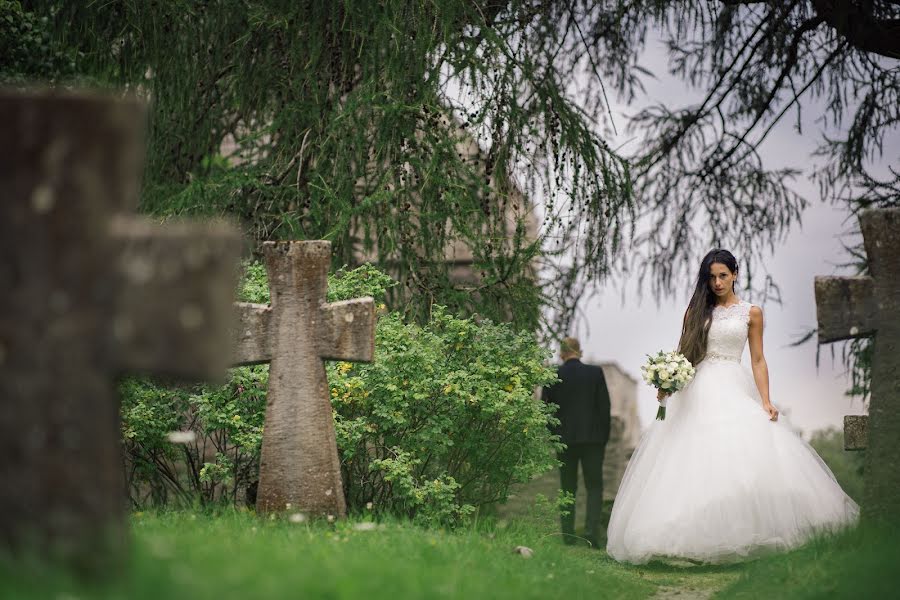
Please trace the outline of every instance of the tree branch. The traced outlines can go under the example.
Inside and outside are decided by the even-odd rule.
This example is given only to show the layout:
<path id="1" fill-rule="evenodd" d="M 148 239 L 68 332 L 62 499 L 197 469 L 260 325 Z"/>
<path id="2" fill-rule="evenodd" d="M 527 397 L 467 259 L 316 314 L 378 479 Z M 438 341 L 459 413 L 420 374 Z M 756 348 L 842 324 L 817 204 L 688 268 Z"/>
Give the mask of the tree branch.
<path id="1" fill-rule="evenodd" d="M 871 11 L 849 0 L 812 0 L 812 4 L 820 18 L 857 49 L 900 60 L 900 19 L 880 19 L 874 16 Z"/>
<path id="2" fill-rule="evenodd" d="M 749 134 L 753 131 L 770 108 L 772 103 L 778 95 L 785 80 L 797 64 L 799 48 L 804 34 L 817 28 L 824 20 L 820 17 L 816 17 L 811 19 L 804 21 L 794 34 L 794 37 L 788 51 L 788 56 L 767 97 L 762 104 L 754 119 L 741 136 L 723 156 L 717 160 L 717 164 L 725 164 L 744 143 Z"/>

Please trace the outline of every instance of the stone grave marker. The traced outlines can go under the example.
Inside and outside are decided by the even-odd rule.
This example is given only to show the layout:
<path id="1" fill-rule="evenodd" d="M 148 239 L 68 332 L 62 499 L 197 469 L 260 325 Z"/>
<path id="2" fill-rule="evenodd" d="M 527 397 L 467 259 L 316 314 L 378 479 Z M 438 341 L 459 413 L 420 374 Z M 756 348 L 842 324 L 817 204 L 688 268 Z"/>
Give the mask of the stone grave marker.
<path id="1" fill-rule="evenodd" d="M 845 417 L 845 449 L 866 449 L 863 514 L 867 517 L 900 521 L 900 209 L 867 210 L 860 215 L 860 222 L 871 276 L 847 277 L 815 277 L 819 343 L 874 336 L 871 394 L 868 417 L 852 416 Z"/>
<path id="2" fill-rule="evenodd" d="M 375 307 L 372 297 L 333 303 L 325 303 L 331 247 L 328 241 L 294 241 L 290 242 L 266 242 L 263 246 L 271 294 L 271 305 L 237 303 L 240 321 L 236 337 L 236 352 L 232 363 L 239 365 L 270 363 L 266 414 L 261 453 L 259 484 L 257 494 L 257 512 L 262 513 L 292 509 L 309 514 L 343 516 L 346 511 L 329 391 L 324 365 L 324 359 L 368 362 L 374 358 Z"/>
<path id="3" fill-rule="evenodd" d="M 237 230 L 223 224 L 204 226 L 183 224 L 163 227 L 129 215 L 137 205 L 143 159 L 144 106 L 138 100 L 47 90 L 20 92 L 0 90 L 0 400 L 0 546 L 11 552 L 34 552 L 96 570 L 122 559 L 127 537 L 127 512 L 116 375 L 124 371 L 162 372 L 182 376 L 223 375 L 227 366 L 231 307 L 240 245 Z"/>

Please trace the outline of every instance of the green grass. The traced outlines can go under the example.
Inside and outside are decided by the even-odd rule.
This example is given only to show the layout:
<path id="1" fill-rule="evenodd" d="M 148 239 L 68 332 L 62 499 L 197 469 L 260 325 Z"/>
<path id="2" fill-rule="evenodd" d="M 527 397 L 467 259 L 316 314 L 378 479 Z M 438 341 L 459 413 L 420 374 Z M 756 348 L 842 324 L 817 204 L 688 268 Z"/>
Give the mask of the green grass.
<path id="1" fill-rule="evenodd" d="M 775 555 L 738 565 L 712 566 L 654 563 L 637 567 L 614 562 L 604 552 L 560 543 L 555 516 L 535 510 L 532 514 L 505 521 L 490 520 L 454 531 L 427 530 L 404 522 L 383 522 L 372 530 L 356 530 L 362 520 L 358 518 L 332 524 L 260 519 L 248 512 L 135 514 L 132 518 L 132 550 L 128 568 L 103 583 L 79 581 L 60 569 L 23 562 L 0 564 L 0 598 L 113 599 L 178 598 L 226 600 L 232 598 L 362 598 L 366 600 L 414 598 L 648 598 L 661 591 L 662 597 L 715 598 L 893 598 L 900 587 L 900 541 L 895 530 L 859 530 L 819 539 L 792 553 Z M 534 549 L 534 557 L 525 559 L 512 551 L 518 544 Z"/>
<path id="2" fill-rule="evenodd" d="M 78 583 L 59 570 L 7 565 L 0 572 L 0 598 L 190 598 L 194 600 L 238 598 L 363 598 L 367 600 L 409 598 L 642 598 L 651 596 L 656 587 L 635 572 L 617 564 L 600 551 L 562 545 L 549 522 L 523 521 L 487 523 L 453 532 L 432 531 L 395 521 L 371 532 L 353 529 L 360 520 L 314 524 L 263 520 L 246 513 L 227 513 L 217 516 L 182 513 L 137 516 L 132 519 L 133 549 L 130 568 L 122 575 L 103 585 Z M 517 544 L 533 548 L 535 556 L 525 559 L 512 551 Z"/>
<path id="3" fill-rule="evenodd" d="M 779 598 L 804 599 L 820 598 L 875 599 L 900 597 L 900 532 L 895 528 L 860 528 L 840 535 L 822 537 L 791 553 L 771 556 L 748 564 L 741 572 L 737 581 L 719 593 L 716 598 L 754 599 L 759 598 L 775 599 Z"/>

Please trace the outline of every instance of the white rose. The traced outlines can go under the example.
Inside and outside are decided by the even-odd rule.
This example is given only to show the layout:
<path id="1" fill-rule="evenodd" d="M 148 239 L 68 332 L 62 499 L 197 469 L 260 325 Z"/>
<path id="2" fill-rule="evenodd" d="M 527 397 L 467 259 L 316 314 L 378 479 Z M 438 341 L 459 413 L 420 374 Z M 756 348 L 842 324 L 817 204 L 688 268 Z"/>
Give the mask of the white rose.
<path id="1" fill-rule="evenodd" d="M 671 374 L 668 370 L 664 369 L 661 369 L 659 373 L 659 377 L 663 382 L 667 381 L 671 378 Z"/>
<path id="2" fill-rule="evenodd" d="M 664 389 L 670 389 L 672 384 L 671 383 L 670 381 L 665 381 L 661 384 L 661 388 Z"/>

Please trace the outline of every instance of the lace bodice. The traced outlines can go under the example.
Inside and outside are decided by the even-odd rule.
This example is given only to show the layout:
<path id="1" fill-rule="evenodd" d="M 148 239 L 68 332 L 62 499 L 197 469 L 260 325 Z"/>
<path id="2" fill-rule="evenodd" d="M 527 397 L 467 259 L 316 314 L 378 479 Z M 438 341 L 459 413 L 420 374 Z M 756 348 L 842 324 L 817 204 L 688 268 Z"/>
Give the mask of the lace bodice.
<path id="1" fill-rule="evenodd" d="M 748 338 L 748 329 L 751 305 L 749 302 L 742 301 L 727 307 L 718 307 L 713 308 L 712 322 L 709 332 L 706 357 L 704 360 L 728 360 L 740 362 L 742 354 Z"/>

